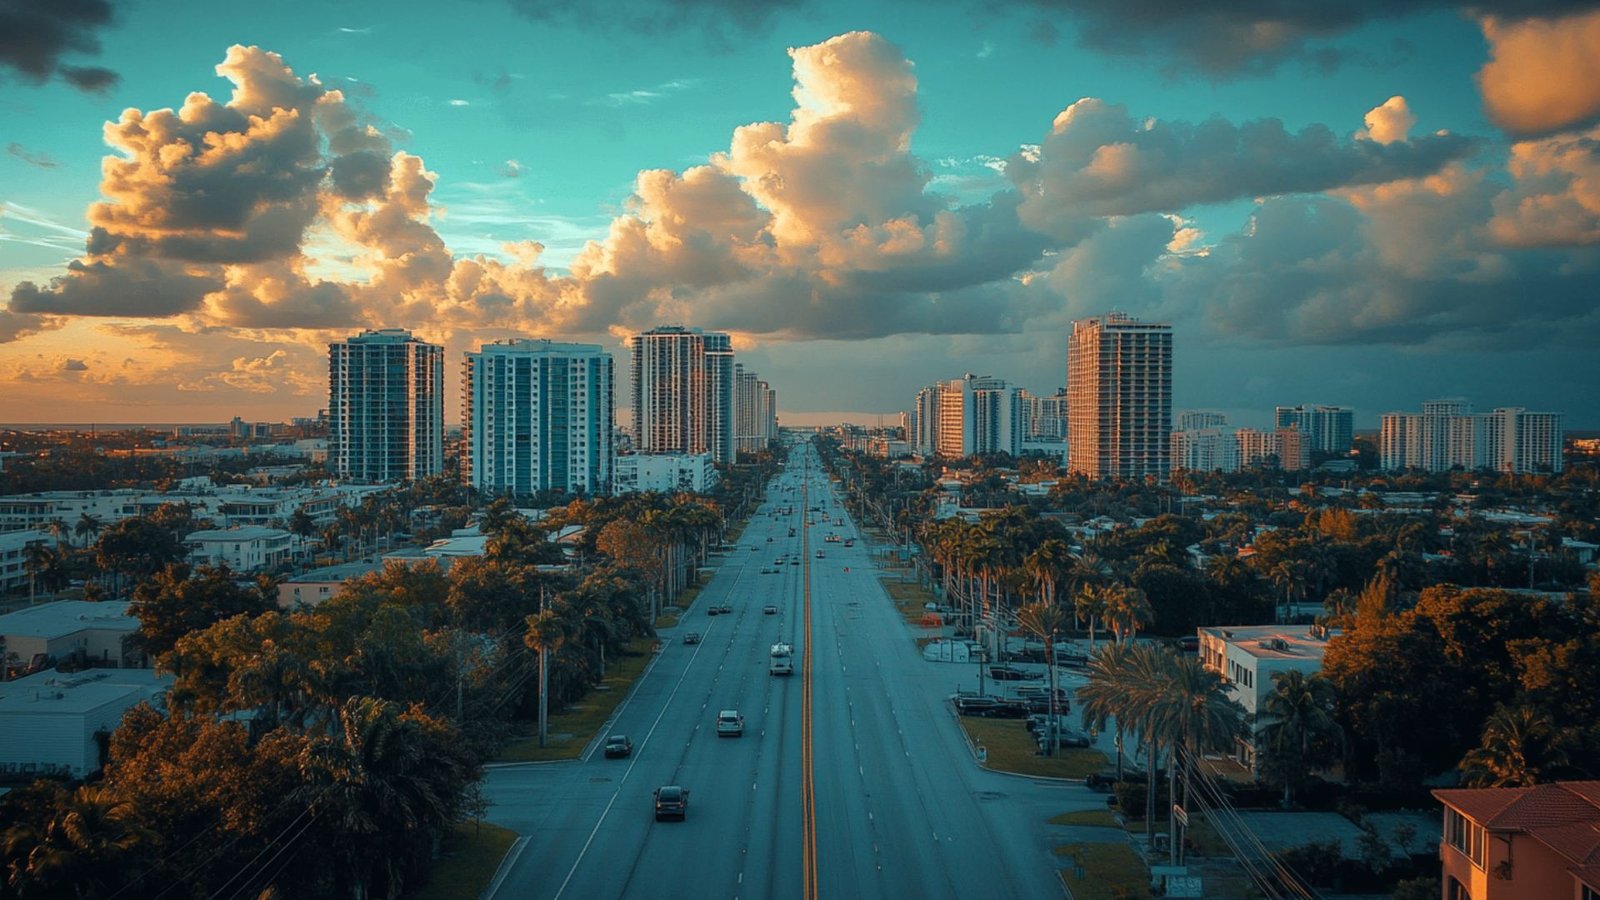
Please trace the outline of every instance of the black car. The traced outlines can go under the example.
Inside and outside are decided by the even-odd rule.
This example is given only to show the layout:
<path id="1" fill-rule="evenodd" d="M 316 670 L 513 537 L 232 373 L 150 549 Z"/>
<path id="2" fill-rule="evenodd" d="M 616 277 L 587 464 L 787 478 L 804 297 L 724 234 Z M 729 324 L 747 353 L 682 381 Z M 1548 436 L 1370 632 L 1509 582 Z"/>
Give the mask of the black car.
<path id="1" fill-rule="evenodd" d="M 657 788 L 654 793 L 655 803 L 655 820 L 660 821 L 673 818 L 680 820 L 685 820 L 690 790 L 676 785 L 669 785 Z"/>
<path id="2" fill-rule="evenodd" d="M 1088 748 L 1092 743 L 1088 735 L 1080 732 L 1057 729 L 1055 736 L 1057 748 Z M 1049 744 L 1049 735 L 1041 731 L 1035 734 L 1036 739 L 1042 750 Z"/>
<path id="3" fill-rule="evenodd" d="M 733 613 L 733 606 L 726 604 L 724 604 L 719 607 L 719 613 L 725 615 Z"/>
<path id="4" fill-rule="evenodd" d="M 763 608 L 764 615 L 776 615 L 778 612 L 778 608 L 774 605 L 768 605 Z"/>
<path id="5" fill-rule="evenodd" d="M 624 758 L 630 756 L 633 748 L 632 742 L 627 736 L 620 734 L 613 734 L 608 737 L 604 746 L 604 757 L 609 758 Z"/>
<path id="6" fill-rule="evenodd" d="M 685 644 L 698 644 L 701 639 L 701 635 L 697 632 L 688 632 L 684 634 L 682 641 Z"/>
<path id="7" fill-rule="evenodd" d="M 707 607 L 705 614 L 708 616 L 713 616 L 718 615 L 722 612 L 721 607 L 714 605 Z"/>

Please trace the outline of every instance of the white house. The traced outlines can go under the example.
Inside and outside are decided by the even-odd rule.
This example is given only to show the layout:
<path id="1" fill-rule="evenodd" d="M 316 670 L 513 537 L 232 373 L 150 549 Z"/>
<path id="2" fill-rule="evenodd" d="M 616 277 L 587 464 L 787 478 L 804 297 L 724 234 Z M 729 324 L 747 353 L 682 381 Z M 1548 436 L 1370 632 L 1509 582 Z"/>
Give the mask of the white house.
<path id="1" fill-rule="evenodd" d="M 127 710 L 142 701 L 157 702 L 170 686 L 174 677 L 147 669 L 89 669 L 69 675 L 50 670 L 9 682 L 0 682 L 0 771 L 7 775 L 64 774 L 82 778 L 102 765 L 96 733 L 115 730 Z"/>
<path id="2" fill-rule="evenodd" d="M 274 568 L 288 560 L 292 551 L 293 537 L 288 531 L 260 526 L 245 526 L 240 528 L 197 531 L 188 535 L 183 543 L 190 548 L 191 559 L 197 564 L 226 565 L 238 572 L 249 572 Z"/>
<path id="3" fill-rule="evenodd" d="M 1228 685 L 1232 697 L 1244 707 L 1248 722 L 1254 722 L 1267 696 L 1273 692 L 1273 675 L 1278 672 L 1296 670 L 1310 676 L 1320 671 L 1328 638 L 1339 632 L 1314 626 L 1277 625 L 1198 628 L 1200 661 L 1208 668 L 1221 674 Z M 1254 740 L 1240 740 L 1237 749 L 1238 760 L 1253 767 L 1255 759 Z"/>

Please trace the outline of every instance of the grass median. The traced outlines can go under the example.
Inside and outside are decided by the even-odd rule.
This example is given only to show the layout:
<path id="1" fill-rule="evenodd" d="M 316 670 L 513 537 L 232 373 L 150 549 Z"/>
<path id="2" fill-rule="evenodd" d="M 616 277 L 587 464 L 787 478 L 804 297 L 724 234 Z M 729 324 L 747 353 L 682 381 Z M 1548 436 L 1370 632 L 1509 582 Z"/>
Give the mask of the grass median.
<path id="1" fill-rule="evenodd" d="M 969 738 L 987 750 L 987 769 L 1036 776 L 1079 779 L 1102 770 L 1108 761 L 1104 753 L 1094 749 L 1076 748 L 1062 748 L 1054 757 L 1038 756 L 1038 743 L 1019 720 L 960 716 L 959 719 Z"/>
<path id="2" fill-rule="evenodd" d="M 488 885 L 506 854 L 517 838 L 516 832 L 485 822 L 457 824 L 443 841 L 428 884 L 405 894 L 406 900 L 477 900 Z"/>
<path id="3" fill-rule="evenodd" d="M 1060 877 L 1076 900 L 1139 900 L 1150 897 L 1147 869 L 1137 853 L 1124 842 L 1071 844 L 1057 847 L 1052 851 L 1068 865 L 1060 871 Z"/>
<path id="4" fill-rule="evenodd" d="M 577 758 L 627 695 L 633 684 L 652 659 L 657 641 L 653 638 L 641 638 L 632 642 L 624 656 L 611 662 L 601 685 L 576 702 L 550 715 L 547 746 L 538 747 L 537 723 L 522 723 L 517 735 L 503 747 L 498 758 L 500 762 L 548 761 Z"/>

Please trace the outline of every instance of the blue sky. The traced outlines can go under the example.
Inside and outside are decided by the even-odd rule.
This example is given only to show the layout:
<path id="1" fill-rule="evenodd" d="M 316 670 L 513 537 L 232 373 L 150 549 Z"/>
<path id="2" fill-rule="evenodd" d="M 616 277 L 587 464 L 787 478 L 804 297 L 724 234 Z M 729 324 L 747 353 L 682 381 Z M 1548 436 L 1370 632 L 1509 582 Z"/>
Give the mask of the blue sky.
<path id="1" fill-rule="evenodd" d="M 733 331 L 743 359 L 775 385 L 787 421 L 897 411 L 920 385 L 971 371 L 999 375 L 1045 394 L 1062 384 L 1070 319 L 1116 309 L 1176 325 L 1176 406 L 1229 410 L 1240 424 L 1262 424 L 1275 403 L 1355 405 L 1359 428 L 1439 394 L 1567 412 L 1569 427 L 1600 427 L 1599 331 L 1600 166 L 1595 153 L 1600 17 L 1588 3 L 1516 3 L 1534 18 L 1488 19 L 1442 2 L 1334 3 L 1263 20 L 1248 3 L 1209 12 L 1167 0 L 864 4 L 698 0 L 582 6 L 535 0 L 478 0 L 446 11 L 395 3 L 260 4 L 234 9 L 171 1 L 122 4 L 102 23 L 87 0 L 83 21 L 35 20 L 38 53 L 0 60 L 0 318 L 0 381 L 18 385 L 0 421 L 181 421 L 303 415 L 325 404 L 321 346 L 360 327 L 407 326 L 447 344 L 454 358 L 480 340 L 519 335 L 605 342 L 662 321 Z M 178 163 L 124 128 L 109 148 L 101 129 L 128 110 L 179 109 L 193 91 L 236 143 L 218 172 Z M 269 118 L 279 89 L 302 104 L 265 131 L 250 132 L 248 115 Z M 205 130 L 173 122 L 160 140 L 196 149 Z M 131 160 L 117 185 L 101 173 L 107 154 Z M 233 102 L 223 61 L 257 95 Z M 334 183 L 343 166 L 367 173 L 360 189 Z M 116 81 L 75 74 L 104 67 Z"/>

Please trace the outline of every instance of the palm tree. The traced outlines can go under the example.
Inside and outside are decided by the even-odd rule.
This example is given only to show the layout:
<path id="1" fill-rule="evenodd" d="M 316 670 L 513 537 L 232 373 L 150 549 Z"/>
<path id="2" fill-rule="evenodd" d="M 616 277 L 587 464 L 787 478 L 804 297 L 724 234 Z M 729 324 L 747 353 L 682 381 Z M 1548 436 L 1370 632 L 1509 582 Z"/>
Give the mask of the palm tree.
<path id="1" fill-rule="evenodd" d="M 551 674 L 549 656 L 557 652 L 565 645 L 567 637 L 565 624 L 555 609 L 546 609 L 527 618 L 526 645 L 539 654 L 540 670 L 540 722 L 539 745 L 544 748 L 547 738 L 549 681 Z"/>
<path id="2" fill-rule="evenodd" d="M 1153 620 L 1153 611 L 1143 590 L 1119 585 L 1103 591 L 1105 607 L 1102 614 L 1112 629 L 1118 643 L 1130 642 L 1136 635 L 1140 627 Z"/>
<path id="3" fill-rule="evenodd" d="M 1307 569 L 1303 562 L 1296 560 L 1283 560 L 1272 568 L 1269 577 L 1273 584 L 1282 591 L 1284 602 L 1283 612 L 1279 621 L 1287 621 L 1290 616 L 1289 611 L 1295 601 L 1304 596 L 1307 582 Z"/>
<path id="4" fill-rule="evenodd" d="M 1295 788 L 1304 783 L 1313 768 L 1331 764 L 1339 758 L 1343 737 L 1342 729 L 1336 718 L 1337 696 L 1332 682 L 1318 674 L 1291 670 L 1272 673 L 1272 692 L 1264 697 L 1256 722 L 1257 741 L 1263 757 L 1263 769 L 1269 781 L 1281 782 L 1284 789 L 1282 804 L 1286 809 L 1292 805 Z"/>
<path id="5" fill-rule="evenodd" d="M 1024 630 L 1041 638 L 1045 645 L 1045 657 L 1048 666 L 1050 695 L 1047 755 L 1054 755 L 1057 743 L 1055 739 L 1056 727 L 1057 668 L 1055 664 L 1055 636 L 1066 628 L 1068 616 L 1062 607 L 1053 603 L 1042 602 L 1026 606 L 1019 610 L 1017 617 L 1018 623 Z"/>
<path id="6" fill-rule="evenodd" d="M 1135 663 L 1146 681 L 1136 689 L 1141 710 L 1140 726 L 1145 731 L 1153 760 L 1158 757 L 1158 748 L 1166 747 L 1168 755 L 1169 797 L 1178 800 L 1176 778 L 1179 761 L 1184 760 L 1186 796 L 1189 774 L 1187 762 L 1204 751 L 1229 749 L 1245 732 L 1243 706 L 1230 696 L 1229 689 L 1221 674 L 1204 666 L 1197 658 L 1175 654 L 1168 647 L 1147 645 L 1152 651 L 1147 654 L 1135 654 Z M 1175 858 L 1178 847 L 1176 812 L 1169 813 L 1170 846 Z M 1154 789 L 1147 796 L 1148 821 L 1153 825 Z"/>
<path id="7" fill-rule="evenodd" d="M 1038 589 L 1040 601 L 1051 605 L 1056 604 L 1056 588 L 1071 557 L 1070 548 L 1065 541 L 1058 538 L 1050 538 L 1040 543 L 1024 560 L 1024 568 L 1033 579 Z"/>
<path id="8" fill-rule="evenodd" d="M 84 511 L 73 527 L 73 532 L 83 543 L 86 548 L 93 541 L 104 528 L 103 522 L 97 517 Z"/>
<path id="9" fill-rule="evenodd" d="M 1565 746 L 1569 735 L 1557 728 L 1550 714 L 1525 705 L 1510 708 L 1500 705 L 1486 720 L 1481 746 L 1466 753 L 1459 766 L 1466 783 L 1473 787 L 1514 787 L 1531 786 L 1547 779 L 1550 770 L 1565 767 L 1569 761 Z"/>
<path id="10" fill-rule="evenodd" d="M 1081 718 L 1086 728 L 1095 731 L 1103 731 L 1114 722 L 1115 730 L 1116 768 L 1118 781 L 1122 779 L 1124 762 L 1123 741 L 1126 724 L 1133 713 L 1132 698 L 1126 687 L 1129 671 L 1128 648 L 1115 644 L 1106 644 L 1092 654 L 1087 669 L 1087 683 L 1076 691 Z"/>
<path id="11" fill-rule="evenodd" d="M 1107 588 L 1091 584 L 1085 584 L 1079 591 L 1074 600 L 1075 616 L 1081 620 L 1087 620 L 1089 624 L 1089 648 L 1091 655 L 1095 651 L 1098 625 L 1106 610 L 1106 602 Z"/>
<path id="12" fill-rule="evenodd" d="M 16 826 L 5 834 L 0 857 L 9 860 L 4 884 L 14 892 L 6 896 L 80 898 L 108 896 L 126 881 L 126 873 L 140 846 L 150 840 L 150 835 L 137 824 L 132 803 L 118 798 L 109 788 L 83 786 L 69 796 L 63 795 L 51 818 L 41 827 Z"/>

